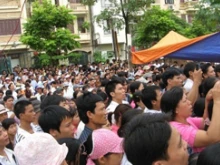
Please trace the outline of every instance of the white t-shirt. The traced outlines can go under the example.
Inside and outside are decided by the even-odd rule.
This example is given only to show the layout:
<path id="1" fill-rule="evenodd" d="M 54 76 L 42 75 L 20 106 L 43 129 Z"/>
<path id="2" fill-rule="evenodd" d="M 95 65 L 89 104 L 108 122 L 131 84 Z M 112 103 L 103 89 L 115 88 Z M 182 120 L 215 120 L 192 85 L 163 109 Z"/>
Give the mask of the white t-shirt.
<path id="1" fill-rule="evenodd" d="M 185 83 L 183 87 L 186 91 L 187 93 L 191 90 L 193 85 L 193 81 L 191 79 L 187 78 Z"/>
<path id="2" fill-rule="evenodd" d="M 119 104 L 117 102 L 113 101 L 111 101 L 111 102 L 107 108 L 106 107 L 107 113 L 114 112 L 116 108 Z M 123 104 L 128 104 L 128 102 L 123 100 L 122 103 Z"/>
<path id="3" fill-rule="evenodd" d="M 4 147 L 5 154 L 6 152 L 7 157 L 0 155 L 0 164 L 3 165 L 17 165 L 15 157 L 13 151 L 9 149 L 5 148 Z"/>

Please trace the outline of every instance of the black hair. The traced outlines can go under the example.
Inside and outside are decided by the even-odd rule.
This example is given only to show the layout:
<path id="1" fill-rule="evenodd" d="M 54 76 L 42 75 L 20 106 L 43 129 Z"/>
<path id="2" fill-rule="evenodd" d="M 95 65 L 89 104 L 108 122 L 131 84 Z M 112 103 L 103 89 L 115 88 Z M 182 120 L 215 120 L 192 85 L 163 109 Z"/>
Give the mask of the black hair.
<path id="1" fill-rule="evenodd" d="M 103 101 L 106 101 L 108 98 L 107 94 L 105 92 L 101 91 L 97 92 L 97 93 L 101 98 L 102 96 Z"/>
<path id="2" fill-rule="evenodd" d="M 171 88 L 168 92 L 167 90 L 163 95 L 161 99 L 161 109 L 162 111 L 171 115 L 171 119 L 174 120 L 176 112 L 175 114 L 175 112 L 178 104 L 181 99 L 182 101 L 182 99 L 184 92 L 182 88 L 180 87 L 175 87 Z"/>
<path id="3" fill-rule="evenodd" d="M 67 100 L 63 97 L 59 95 L 49 95 L 51 96 L 47 96 L 46 99 L 45 97 L 41 104 L 40 108 L 43 109 L 47 107 L 47 106 L 54 105 L 58 105 L 62 102 L 66 101 Z"/>
<path id="4" fill-rule="evenodd" d="M 60 128 L 59 130 L 62 121 L 67 118 L 72 118 L 72 116 L 70 112 L 64 108 L 60 106 L 56 105 L 51 105 L 49 106 L 48 106 L 44 109 L 41 112 L 41 114 L 38 120 L 39 124 L 44 132 L 49 133 L 50 129 L 52 129 L 56 130 L 60 132 Z"/>
<path id="5" fill-rule="evenodd" d="M 28 105 L 32 105 L 32 103 L 30 101 L 26 100 L 20 100 L 22 101 L 18 101 L 15 105 L 14 108 L 14 112 L 17 118 L 20 119 L 20 115 L 21 113 L 25 113 L 25 109 Z"/>
<path id="6" fill-rule="evenodd" d="M 176 76 L 179 76 L 180 75 L 180 71 L 176 68 L 170 68 L 168 69 L 163 73 L 162 78 L 164 85 L 167 86 L 168 84 L 167 80 L 169 79 L 173 79 L 175 75 Z"/>
<path id="7" fill-rule="evenodd" d="M 193 111 L 196 117 L 203 117 L 203 115 L 205 107 L 205 98 L 199 98 L 195 103 L 193 107 Z"/>
<path id="8" fill-rule="evenodd" d="M 218 65 L 216 65 L 215 68 L 215 72 L 217 77 L 218 77 L 217 72 L 220 72 L 220 64 Z"/>
<path id="9" fill-rule="evenodd" d="M 104 100 L 99 96 L 99 95 L 91 93 L 92 92 L 85 92 L 84 94 L 76 99 L 76 103 L 80 119 L 84 122 L 83 123 L 87 124 L 89 121 L 89 119 L 87 115 L 87 111 L 92 111 L 90 112 L 95 113 L 96 103 Z"/>
<path id="10" fill-rule="evenodd" d="M 138 108 L 138 104 L 136 103 L 141 101 L 142 92 L 141 91 L 137 91 L 133 94 L 132 99 L 133 100 L 135 104 L 135 108 Z"/>
<path id="11" fill-rule="evenodd" d="M 220 143 L 215 143 L 217 144 L 213 144 L 205 148 L 200 154 L 197 161 L 197 165 L 219 165 L 220 163 Z"/>
<path id="12" fill-rule="evenodd" d="M 203 93 L 205 97 L 211 88 L 212 89 L 217 81 L 218 81 L 218 78 L 214 77 L 209 77 L 205 79 L 202 85 L 203 89 Z"/>
<path id="13" fill-rule="evenodd" d="M 65 159 L 67 163 L 67 164 L 71 165 L 70 164 L 78 165 L 80 161 L 80 156 L 81 146 L 80 142 L 76 139 L 72 138 L 61 138 L 63 139 L 59 139 L 57 140 L 59 144 L 63 144 L 65 143 L 68 149 L 68 152 Z"/>
<path id="14" fill-rule="evenodd" d="M 116 108 L 114 112 L 109 112 L 108 115 L 108 120 L 111 125 L 112 123 L 112 116 L 114 113 L 114 118 L 116 122 L 116 125 L 119 121 L 120 117 L 122 117 L 122 116 L 127 110 L 133 108 L 128 104 L 119 104 Z"/>
<path id="15" fill-rule="evenodd" d="M 160 90 L 160 87 L 158 86 L 147 86 L 146 88 L 142 90 L 142 92 L 141 99 L 143 103 L 148 109 L 152 109 L 153 108 L 152 101 L 157 100 L 157 95 L 156 90 Z"/>
<path id="16" fill-rule="evenodd" d="M 111 100 L 112 96 L 111 97 L 110 93 L 115 91 L 116 87 L 118 84 L 123 84 L 119 81 L 117 80 L 114 80 L 110 81 L 106 84 L 105 89 L 106 93 Z"/>
<path id="17" fill-rule="evenodd" d="M 201 66 L 202 72 L 203 74 L 207 74 L 208 70 L 209 67 L 212 66 L 211 63 L 207 63 L 202 65 Z"/>
<path id="18" fill-rule="evenodd" d="M 12 91 L 11 90 L 7 90 L 5 93 L 6 96 L 12 96 Z"/>
<path id="19" fill-rule="evenodd" d="M 196 68 L 196 66 L 197 66 L 195 62 L 190 62 L 186 64 L 183 71 L 184 75 L 188 78 L 190 77 L 189 72 L 192 71 L 193 73 Z"/>
<path id="20" fill-rule="evenodd" d="M 2 121 L 2 125 L 5 130 L 8 130 L 11 125 L 16 123 L 16 121 L 12 118 L 7 118 Z"/>
<path id="21" fill-rule="evenodd" d="M 169 159 L 168 152 L 169 141 L 172 133 L 171 127 L 167 121 L 168 119 L 166 115 L 164 114 L 142 114 L 137 116 L 129 122 L 126 126 L 124 133 L 124 149 L 127 157 L 130 162 L 134 165 L 150 165 L 154 162 L 158 160 L 167 160 Z"/>
<path id="22" fill-rule="evenodd" d="M 135 109 L 129 109 L 125 112 L 124 112 L 121 118 L 121 125 L 118 130 L 118 132 L 117 132 L 119 137 L 124 137 L 124 130 L 127 124 L 128 123 L 136 116 L 143 113 L 141 110 Z"/>
<path id="23" fill-rule="evenodd" d="M 208 114 L 210 121 L 212 118 L 213 110 L 214 102 L 215 101 L 211 100 L 208 105 Z"/>
<path id="24" fill-rule="evenodd" d="M 137 89 L 138 91 L 138 87 L 139 88 L 141 84 L 142 84 L 144 83 L 137 81 L 135 81 L 131 83 L 130 86 L 130 91 L 133 95 Z"/>

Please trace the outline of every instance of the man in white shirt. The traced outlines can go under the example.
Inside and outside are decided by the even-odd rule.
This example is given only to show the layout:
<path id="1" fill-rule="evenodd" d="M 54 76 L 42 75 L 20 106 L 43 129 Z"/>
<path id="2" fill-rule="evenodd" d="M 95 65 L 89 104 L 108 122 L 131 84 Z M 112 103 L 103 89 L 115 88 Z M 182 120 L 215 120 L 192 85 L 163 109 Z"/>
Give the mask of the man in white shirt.
<path id="1" fill-rule="evenodd" d="M 27 137 L 26 136 L 35 132 L 36 132 L 32 126 L 31 123 L 34 122 L 36 115 L 35 111 L 34 113 L 34 108 L 31 102 L 26 100 L 21 100 L 16 103 L 14 108 L 14 112 L 16 116 L 20 121 L 20 124 L 18 128 L 17 132 L 15 136 L 15 145 L 23 139 Z"/>
<path id="2" fill-rule="evenodd" d="M 124 101 L 126 94 L 125 96 L 125 91 L 121 82 L 117 80 L 111 80 L 113 81 L 108 82 L 105 88 L 106 93 L 111 101 L 107 108 L 106 109 L 108 113 L 110 112 L 114 112 L 116 108 L 119 104 L 125 104 L 128 102 Z"/>
<path id="3" fill-rule="evenodd" d="M 146 107 L 144 111 L 144 113 L 161 113 L 160 104 L 161 99 L 162 95 L 162 93 L 159 86 L 147 86 L 146 88 L 142 90 L 142 94 L 141 99 L 143 103 Z"/>

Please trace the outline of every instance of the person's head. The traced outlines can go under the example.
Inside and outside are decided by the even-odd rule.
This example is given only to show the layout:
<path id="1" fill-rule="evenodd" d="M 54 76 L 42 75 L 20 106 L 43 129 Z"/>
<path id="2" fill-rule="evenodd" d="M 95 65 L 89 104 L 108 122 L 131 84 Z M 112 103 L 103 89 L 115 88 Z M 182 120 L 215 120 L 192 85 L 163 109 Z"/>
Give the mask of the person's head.
<path id="1" fill-rule="evenodd" d="M 6 130 L 0 125 L 0 147 L 3 148 L 7 145 L 9 144 L 9 138 Z"/>
<path id="2" fill-rule="evenodd" d="M 179 70 L 175 68 L 171 68 L 169 69 L 168 69 L 163 73 L 162 78 L 163 82 L 167 89 L 168 87 L 169 89 L 175 86 L 181 86 L 182 84 L 181 74 Z"/>
<path id="3" fill-rule="evenodd" d="M 203 115 L 205 107 L 205 98 L 199 98 L 195 103 L 193 107 L 193 111 L 196 117 L 203 117 Z"/>
<path id="4" fill-rule="evenodd" d="M 36 119 L 37 121 L 40 115 L 40 110 L 41 112 L 40 106 L 41 102 L 38 100 L 36 99 L 38 98 L 32 98 L 28 101 L 32 101 L 31 102 L 34 108 L 34 112 L 36 113 Z"/>
<path id="5" fill-rule="evenodd" d="M 161 110 L 166 113 L 170 114 L 172 118 L 172 120 L 175 120 L 176 117 L 180 117 L 185 119 L 192 115 L 192 107 L 191 103 L 187 98 L 185 93 L 184 92 L 183 88 L 179 87 L 174 87 L 167 91 L 163 94 L 163 95 L 161 99 Z"/>
<path id="6" fill-rule="evenodd" d="M 16 121 L 12 118 L 8 118 L 4 120 L 3 119 L 2 124 L 3 128 L 6 130 L 9 136 L 15 136 L 17 131 L 17 126 Z"/>
<path id="7" fill-rule="evenodd" d="M 91 124 L 100 127 L 106 124 L 107 124 L 107 112 L 105 108 L 105 105 L 102 98 L 99 95 L 91 93 L 92 92 L 88 92 L 86 93 L 85 93 L 76 100 L 77 107 L 80 119 L 81 119 L 83 123 L 87 124 Z"/>
<path id="8" fill-rule="evenodd" d="M 143 114 L 137 116 L 128 123 L 125 130 L 124 143 L 124 149 L 128 159 L 133 165 L 147 165 L 145 164 L 154 165 L 188 165 L 188 159 L 187 144 L 182 139 L 180 135 L 176 129 L 171 127 L 168 122 L 164 114 Z"/>
<path id="9" fill-rule="evenodd" d="M 215 68 L 216 77 L 220 78 L 220 64 L 218 65 L 216 65 Z"/>
<path id="10" fill-rule="evenodd" d="M 214 69 L 210 63 L 205 63 L 207 64 L 203 64 L 201 67 L 203 75 L 203 76 L 205 79 L 209 77 L 215 77 L 215 73 Z"/>
<path id="11" fill-rule="evenodd" d="M 50 95 L 52 96 L 47 96 L 42 102 L 40 108 L 43 109 L 47 107 L 47 106 L 54 105 L 58 105 L 67 109 L 68 110 L 69 110 L 69 106 L 70 105 L 66 104 L 66 99 L 64 97 L 57 95 Z"/>
<path id="12" fill-rule="evenodd" d="M 125 91 L 121 82 L 116 80 L 111 80 L 113 81 L 110 81 L 106 84 L 105 89 L 107 96 L 108 94 L 109 99 L 120 102 L 125 99 Z"/>
<path id="13" fill-rule="evenodd" d="M 0 104 L 0 124 L 4 119 L 8 118 L 8 113 L 7 115 L 8 110 L 3 106 L 5 105 Z"/>
<path id="14" fill-rule="evenodd" d="M 27 100 L 20 100 L 22 101 L 18 101 L 15 105 L 14 108 L 14 112 L 17 118 L 28 123 L 32 123 L 35 120 L 36 114 L 34 111 L 34 108 L 31 102 Z"/>
<path id="15" fill-rule="evenodd" d="M 122 138 L 118 137 L 115 133 L 107 129 L 105 129 L 101 128 L 103 129 L 98 129 L 94 131 L 93 132 L 88 138 L 87 142 L 85 144 L 86 148 L 89 153 L 88 157 L 87 164 L 91 164 L 108 165 L 106 164 L 113 165 L 120 165 L 122 158 L 124 152 L 122 146 Z"/>
<path id="16" fill-rule="evenodd" d="M 66 145 L 68 148 L 68 152 L 65 159 L 68 165 L 78 165 L 80 161 L 81 148 L 81 144 L 80 143 L 77 139 L 71 138 L 61 138 L 63 139 L 59 139 L 57 140 L 59 144 L 66 144 Z"/>
<path id="17" fill-rule="evenodd" d="M 9 96 L 5 96 L 3 99 L 5 107 L 9 109 L 13 109 L 13 105 L 14 97 L 10 95 Z"/>
<path id="18" fill-rule="evenodd" d="M 117 132 L 119 137 L 124 137 L 124 129 L 125 129 L 127 124 L 136 116 L 143 113 L 143 111 L 136 109 L 130 109 L 128 110 L 122 115 L 121 120 L 121 124 L 118 130 L 118 132 Z"/>
<path id="19" fill-rule="evenodd" d="M 48 106 L 44 109 L 42 111 L 40 116 L 38 120 L 38 122 L 44 132 L 47 133 L 51 134 L 55 139 L 66 138 L 73 138 L 74 136 L 74 127 L 72 122 L 73 120 L 71 113 L 69 111 L 62 107 L 57 105 L 51 105 L 49 106 Z"/>
<path id="20" fill-rule="evenodd" d="M 161 93 L 160 88 L 159 86 L 148 86 L 143 90 L 142 91 L 141 99 L 145 106 L 149 109 L 160 110 L 160 103 L 162 95 L 162 91 Z"/>
<path id="21" fill-rule="evenodd" d="M 219 165 L 220 163 L 220 143 L 215 143 L 217 144 L 213 144 L 207 147 L 200 153 L 197 161 L 197 165 Z"/>
<path id="22" fill-rule="evenodd" d="M 184 75 L 188 78 L 192 78 L 193 74 L 193 73 L 197 68 L 197 64 L 194 62 L 188 62 L 185 66 L 183 71 Z"/>
<path id="23" fill-rule="evenodd" d="M 127 110 L 133 108 L 128 104 L 119 104 L 116 108 L 114 112 L 110 112 L 108 115 L 108 119 L 111 125 L 113 122 L 114 119 L 115 121 L 115 125 L 116 123 L 119 127 L 121 124 L 121 118 L 122 116 Z M 114 113 L 114 118 L 112 121 L 112 116 Z"/>
<path id="24" fill-rule="evenodd" d="M 144 89 L 144 87 L 143 83 L 138 81 L 135 81 L 131 83 L 129 87 L 130 87 L 130 91 L 133 95 L 136 91 L 140 91 Z"/>
<path id="25" fill-rule="evenodd" d="M 8 86 L 8 88 L 12 91 L 16 90 L 15 89 L 14 83 L 10 83 Z"/>
<path id="26" fill-rule="evenodd" d="M 210 89 L 214 87 L 215 84 L 218 80 L 218 78 L 214 77 L 208 77 L 204 80 L 203 87 L 203 92 L 204 96 L 206 96 Z"/>
<path id="27" fill-rule="evenodd" d="M 35 133 L 29 135 L 15 146 L 14 151 L 14 153 L 17 159 L 18 163 L 22 165 L 26 164 L 37 165 L 49 164 L 52 165 L 67 165 L 65 159 L 68 152 L 68 149 L 65 144 L 60 145 L 52 136 L 46 133 Z"/>
<path id="28" fill-rule="evenodd" d="M 141 108 L 143 111 L 145 108 L 145 106 L 141 99 L 142 93 L 142 91 L 136 91 L 132 96 L 132 100 L 133 100 L 135 104 L 135 108 Z"/>

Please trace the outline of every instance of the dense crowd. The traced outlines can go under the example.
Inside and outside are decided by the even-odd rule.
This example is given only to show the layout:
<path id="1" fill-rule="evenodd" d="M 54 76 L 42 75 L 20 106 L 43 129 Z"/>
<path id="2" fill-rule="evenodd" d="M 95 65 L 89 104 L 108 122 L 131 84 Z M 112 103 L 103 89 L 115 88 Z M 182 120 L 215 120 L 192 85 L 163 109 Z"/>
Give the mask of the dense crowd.
<path id="1" fill-rule="evenodd" d="M 86 65 L 54 66 L 42 68 L 27 68 L 15 67 L 11 73 L 3 71 L 0 77 L 0 165 L 220 165 L 220 150 L 220 113 L 219 109 L 220 105 L 220 65 L 202 62 L 186 62 L 180 65 L 175 61 L 169 64 L 164 61 L 157 61 L 144 65 L 140 65 L 129 68 L 127 62 L 113 60 L 112 62 L 100 63 L 94 63 Z"/>

